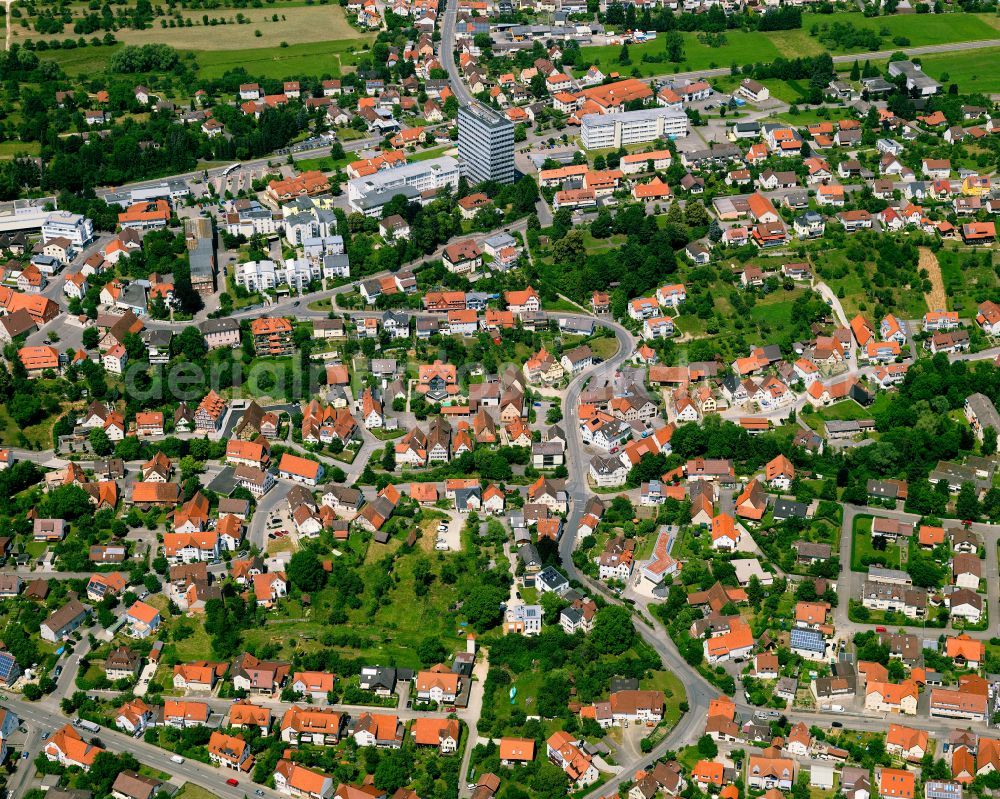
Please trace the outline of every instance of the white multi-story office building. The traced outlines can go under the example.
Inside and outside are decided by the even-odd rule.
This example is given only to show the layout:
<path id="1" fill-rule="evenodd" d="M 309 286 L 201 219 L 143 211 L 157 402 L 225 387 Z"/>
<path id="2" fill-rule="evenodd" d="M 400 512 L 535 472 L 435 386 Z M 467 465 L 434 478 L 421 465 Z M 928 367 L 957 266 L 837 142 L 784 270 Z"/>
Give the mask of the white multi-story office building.
<path id="1" fill-rule="evenodd" d="M 514 126 L 510 119 L 492 109 L 477 103 L 460 107 L 458 117 L 458 149 L 462 170 L 472 185 L 490 180 L 505 183 L 512 183 L 515 177 L 514 158 Z"/>
<path id="2" fill-rule="evenodd" d="M 84 248 L 93 240 L 94 232 L 92 220 L 82 215 L 67 211 L 57 210 L 48 214 L 41 229 L 43 244 L 55 238 L 66 238 L 78 249 Z"/>
<path id="3" fill-rule="evenodd" d="M 581 142 L 586 149 L 615 148 L 654 141 L 659 138 L 687 136 L 689 129 L 689 121 L 685 113 L 666 108 L 651 108 L 609 115 L 591 114 L 584 115 L 581 121 Z"/>
<path id="4" fill-rule="evenodd" d="M 347 185 L 349 203 L 352 210 L 373 217 L 381 216 L 382 207 L 395 196 L 401 194 L 417 202 L 423 192 L 439 190 L 446 187 L 457 189 L 460 176 L 458 161 L 449 155 L 433 159 L 411 163 L 380 171 L 374 174 L 350 180 Z"/>

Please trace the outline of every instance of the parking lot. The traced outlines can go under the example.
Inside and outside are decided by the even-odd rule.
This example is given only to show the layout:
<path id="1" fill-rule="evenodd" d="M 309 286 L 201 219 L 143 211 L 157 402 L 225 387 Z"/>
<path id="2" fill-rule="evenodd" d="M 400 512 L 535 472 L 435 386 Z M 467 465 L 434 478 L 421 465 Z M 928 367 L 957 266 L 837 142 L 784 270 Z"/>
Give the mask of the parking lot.
<path id="1" fill-rule="evenodd" d="M 456 514 L 451 516 L 447 522 L 443 520 L 436 528 L 436 538 L 434 548 L 438 551 L 459 551 L 461 548 L 461 531 L 465 521 L 460 515 Z"/>
<path id="2" fill-rule="evenodd" d="M 294 551 L 299 548 L 299 536 L 286 503 L 282 502 L 279 506 L 273 508 L 267 513 L 265 546 L 269 552 L 287 549 Z"/>

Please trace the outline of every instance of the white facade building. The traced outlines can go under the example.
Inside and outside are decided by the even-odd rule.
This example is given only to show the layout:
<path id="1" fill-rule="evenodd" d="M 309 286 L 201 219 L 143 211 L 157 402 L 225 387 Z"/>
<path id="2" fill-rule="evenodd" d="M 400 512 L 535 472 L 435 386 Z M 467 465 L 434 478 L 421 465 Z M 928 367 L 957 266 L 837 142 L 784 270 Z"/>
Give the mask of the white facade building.
<path id="1" fill-rule="evenodd" d="M 76 248 L 81 249 L 86 246 L 93 240 L 94 232 L 92 220 L 82 215 L 72 213 L 68 211 L 52 211 L 46 218 L 41 230 L 43 243 L 47 243 L 50 239 L 61 238 L 68 239 Z"/>
<path id="2" fill-rule="evenodd" d="M 613 148 L 654 141 L 659 138 L 687 136 L 689 129 L 689 121 L 685 113 L 666 108 L 652 108 L 609 115 L 593 114 L 584 115 L 581 122 L 581 142 L 586 149 Z"/>
<path id="3" fill-rule="evenodd" d="M 457 190 L 460 174 L 458 161 L 449 155 L 437 158 L 403 165 L 351 180 L 347 184 L 349 201 L 351 209 L 369 216 L 380 216 L 383 205 L 399 193 L 416 200 L 422 192 L 441 189 L 447 186 Z"/>

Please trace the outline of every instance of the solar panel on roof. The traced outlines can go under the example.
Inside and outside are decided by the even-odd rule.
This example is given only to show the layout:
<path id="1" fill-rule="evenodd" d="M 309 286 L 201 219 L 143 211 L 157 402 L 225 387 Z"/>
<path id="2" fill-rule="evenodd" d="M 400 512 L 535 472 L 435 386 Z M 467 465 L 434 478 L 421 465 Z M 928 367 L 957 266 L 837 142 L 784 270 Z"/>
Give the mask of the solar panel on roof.
<path id="1" fill-rule="evenodd" d="M 0 653 L 0 680 L 8 681 L 11 676 L 15 671 L 18 668 L 16 660 L 10 653 Z"/>

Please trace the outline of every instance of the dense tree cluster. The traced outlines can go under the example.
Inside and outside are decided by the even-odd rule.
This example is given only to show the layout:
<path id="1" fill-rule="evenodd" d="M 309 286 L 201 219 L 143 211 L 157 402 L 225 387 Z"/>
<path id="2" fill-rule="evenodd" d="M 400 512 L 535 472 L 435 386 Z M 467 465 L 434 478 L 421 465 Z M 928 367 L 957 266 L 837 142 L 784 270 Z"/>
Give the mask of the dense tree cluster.
<path id="1" fill-rule="evenodd" d="M 146 44 L 138 46 L 126 46 L 112 55 L 109 64 L 109 70 L 115 73 L 126 74 L 143 73 L 156 71 L 161 72 L 168 72 L 180 63 L 179 53 L 173 48 L 164 44 Z"/>
<path id="2" fill-rule="evenodd" d="M 579 301 L 587 301 L 593 291 L 606 289 L 612 283 L 620 283 L 617 293 L 622 297 L 621 306 L 628 299 L 652 290 L 677 271 L 675 249 L 690 240 L 691 232 L 683 225 L 660 227 L 654 217 L 646 216 L 641 205 L 626 205 L 614 214 L 610 229 L 613 234 L 627 235 L 623 246 L 588 254 L 580 230 L 572 228 L 572 219 L 566 208 L 556 212 L 551 237 L 554 265 L 539 267 L 542 282 L 559 286 L 562 293 Z M 527 268 L 529 282 L 533 279 L 532 268 Z M 622 264 L 629 264 L 629 269 L 622 271 Z M 533 231 L 529 229 L 529 239 L 533 238 Z"/>
<path id="3" fill-rule="evenodd" d="M 603 19 L 606 24 L 633 30 L 651 30 L 662 32 L 675 30 L 717 33 L 727 30 L 784 30 L 802 28 L 801 10 L 793 6 L 767 10 L 764 14 L 742 13 L 727 14 L 718 6 L 712 6 L 704 13 L 675 13 L 665 6 L 654 11 L 649 8 L 637 11 L 634 4 L 608 3 Z"/>

